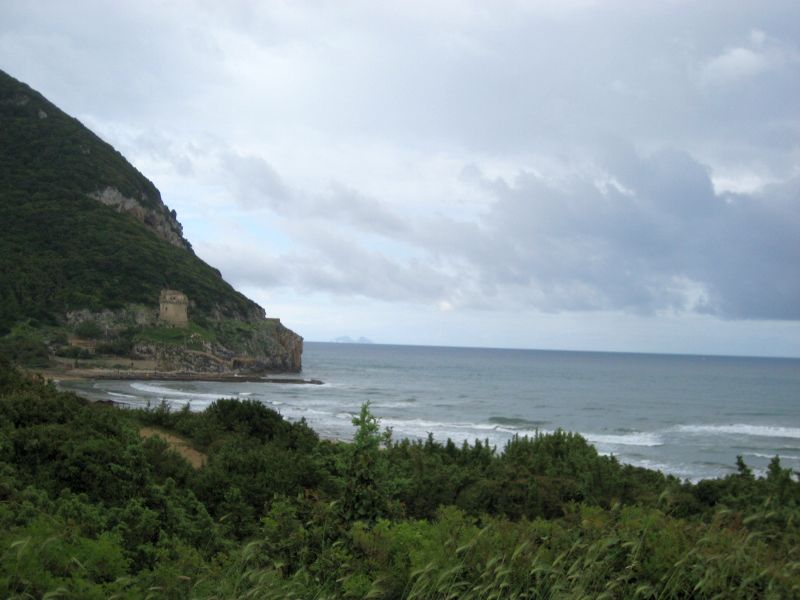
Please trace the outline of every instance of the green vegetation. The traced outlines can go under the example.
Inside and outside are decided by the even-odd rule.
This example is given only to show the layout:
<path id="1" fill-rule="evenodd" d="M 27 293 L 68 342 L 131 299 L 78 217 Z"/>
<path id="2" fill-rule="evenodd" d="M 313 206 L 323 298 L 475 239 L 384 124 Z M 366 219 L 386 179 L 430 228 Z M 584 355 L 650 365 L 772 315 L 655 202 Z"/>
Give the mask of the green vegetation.
<path id="1" fill-rule="evenodd" d="M 28 86 L 0 71 L 0 189 L 23 192 L 31 197 L 40 192 L 93 192 L 108 186 L 116 188 L 127 197 L 135 198 L 148 208 L 159 208 L 161 204 L 160 194 L 153 184 L 126 161 L 123 156 L 82 125 L 78 120 L 69 116 Z"/>
<path id="2" fill-rule="evenodd" d="M 185 327 L 166 327 L 154 326 L 137 328 L 132 331 L 137 342 L 161 344 L 174 345 L 191 345 L 197 342 L 214 340 L 216 336 L 212 332 L 192 323 Z"/>
<path id="3" fill-rule="evenodd" d="M 66 312 L 85 308 L 91 311 L 114 310 L 137 304 L 156 309 L 161 288 L 174 288 L 186 293 L 192 301 L 190 312 L 193 320 L 231 319 L 249 321 L 260 309 L 223 280 L 218 272 L 198 258 L 189 250 L 171 245 L 130 215 L 119 213 L 87 195 L 111 186 L 127 197 L 135 198 L 143 207 L 169 214 L 156 187 L 109 145 L 24 84 L 0 71 L 0 221 L 4 225 L 0 242 L 0 336 L 6 335 L 22 321 L 36 328 L 63 325 Z"/>
<path id="4" fill-rule="evenodd" d="M 304 423 L 290 423 L 256 401 L 219 400 L 203 413 L 168 410 L 165 405 L 135 412 L 94 405 L 42 382 L 25 377 L 0 358 L 0 593 L 1 597 L 122 598 L 788 598 L 800 595 L 800 482 L 775 459 L 765 478 L 756 478 L 740 459 L 738 474 L 694 485 L 602 457 L 579 435 L 563 432 L 513 440 L 501 454 L 482 442 L 458 446 L 449 441 L 394 442 L 365 405 L 354 421 L 356 432 L 352 444 L 323 441 Z M 204 467 L 194 470 L 160 438 L 139 439 L 138 427 L 156 426 L 183 437 L 208 456 Z"/>
<path id="5" fill-rule="evenodd" d="M 56 193 L 41 193 L 34 197 L 0 188 L 0 214 L 4 227 L 0 242 L 0 331 L 8 332 L 16 322 L 31 318 L 41 324 L 58 324 L 67 311 L 82 309 L 93 311 L 123 308 L 133 303 L 157 308 L 160 290 L 169 287 L 180 289 L 195 303 L 191 310 L 193 318 L 211 318 L 218 310 L 234 318 L 245 319 L 255 306 L 220 278 L 219 273 L 186 250 L 173 246 L 157 237 L 135 220 L 82 195 L 67 196 Z"/>
<path id="6" fill-rule="evenodd" d="M 76 335 L 79 337 L 87 339 L 95 339 L 100 338 L 103 334 L 102 327 L 96 322 L 92 320 L 87 320 L 77 325 L 74 330 Z"/>
<path id="7" fill-rule="evenodd" d="M 31 325 L 29 321 L 23 321 L 16 324 L 7 336 L 0 338 L 0 356 L 5 356 L 17 364 L 22 364 L 34 368 L 46 367 L 49 362 L 49 351 L 42 331 Z"/>

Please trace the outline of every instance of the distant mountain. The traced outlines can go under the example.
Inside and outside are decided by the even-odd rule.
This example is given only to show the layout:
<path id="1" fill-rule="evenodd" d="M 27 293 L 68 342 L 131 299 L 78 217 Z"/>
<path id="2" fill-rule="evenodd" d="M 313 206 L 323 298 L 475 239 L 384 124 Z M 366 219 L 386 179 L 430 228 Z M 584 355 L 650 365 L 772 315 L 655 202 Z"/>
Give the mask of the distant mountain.
<path id="1" fill-rule="evenodd" d="M 41 362 L 57 360 L 57 355 L 78 355 L 73 338 L 84 339 L 83 353 L 149 359 L 161 370 L 301 370 L 302 339 L 274 319 L 266 319 L 262 308 L 231 287 L 216 270 L 194 255 L 175 213 L 163 203 L 158 189 L 115 149 L 29 87 L 0 70 L 0 328 L 0 347 L 13 355 L 24 346 Z M 186 295 L 189 322 L 183 327 L 172 327 L 158 315 L 160 292 L 169 289 Z"/>
<path id="2" fill-rule="evenodd" d="M 330 341 L 336 343 L 346 343 L 369 344 L 373 344 L 373 341 L 365 337 L 359 337 L 358 339 L 354 339 L 349 336 L 340 336 Z"/>

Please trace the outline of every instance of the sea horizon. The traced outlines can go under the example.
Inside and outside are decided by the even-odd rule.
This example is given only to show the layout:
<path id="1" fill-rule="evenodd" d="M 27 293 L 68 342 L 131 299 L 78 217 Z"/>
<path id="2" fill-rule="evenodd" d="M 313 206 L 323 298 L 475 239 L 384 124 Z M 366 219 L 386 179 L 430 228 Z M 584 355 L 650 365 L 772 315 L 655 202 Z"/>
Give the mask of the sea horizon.
<path id="1" fill-rule="evenodd" d="M 540 348 L 505 346 L 490 346 L 456 345 L 396 343 L 372 341 L 368 342 L 350 341 L 316 340 L 304 339 L 304 343 L 319 344 L 364 346 L 378 346 L 424 348 L 459 349 L 492 350 L 511 350 L 541 352 L 589 354 L 645 355 L 649 356 L 711 358 L 777 359 L 800 361 L 800 356 L 740 354 L 729 354 L 686 352 L 603 350 Z"/>

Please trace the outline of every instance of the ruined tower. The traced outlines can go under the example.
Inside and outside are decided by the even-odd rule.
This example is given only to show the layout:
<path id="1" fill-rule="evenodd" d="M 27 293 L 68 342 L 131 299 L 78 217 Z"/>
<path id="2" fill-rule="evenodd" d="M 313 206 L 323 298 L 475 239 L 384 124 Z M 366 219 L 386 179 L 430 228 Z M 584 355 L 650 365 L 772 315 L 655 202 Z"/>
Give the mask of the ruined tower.
<path id="1" fill-rule="evenodd" d="M 188 323 L 188 297 L 180 291 L 165 289 L 160 292 L 160 308 L 159 317 L 160 321 L 176 326 L 185 327 Z"/>

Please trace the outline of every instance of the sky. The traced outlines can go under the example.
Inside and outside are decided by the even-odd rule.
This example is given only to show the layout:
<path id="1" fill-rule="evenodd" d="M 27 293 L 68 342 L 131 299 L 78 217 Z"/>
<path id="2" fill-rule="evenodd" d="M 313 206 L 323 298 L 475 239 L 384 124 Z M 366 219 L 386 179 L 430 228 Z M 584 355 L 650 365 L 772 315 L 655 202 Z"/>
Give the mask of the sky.
<path id="1" fill-rule="evenodd" d="M 308 340 L 365 336 L 379 343 L 800 357 L 800 2 L 792 1 L 590 1 L 300 1 L 3 0 L 0 4 L 0 69 L 29 84 L 117 148 L 158 187 L 200 257 L 220 269 L 226 279 Z"/>

